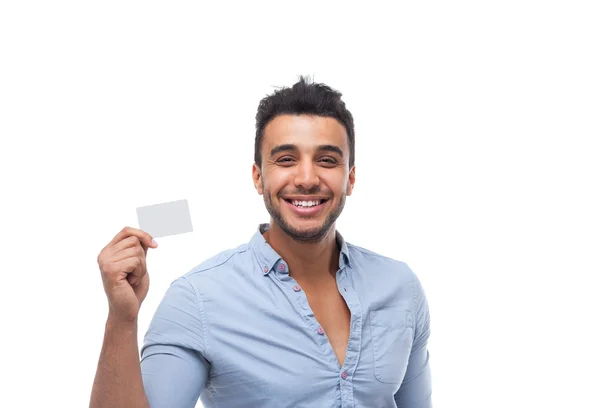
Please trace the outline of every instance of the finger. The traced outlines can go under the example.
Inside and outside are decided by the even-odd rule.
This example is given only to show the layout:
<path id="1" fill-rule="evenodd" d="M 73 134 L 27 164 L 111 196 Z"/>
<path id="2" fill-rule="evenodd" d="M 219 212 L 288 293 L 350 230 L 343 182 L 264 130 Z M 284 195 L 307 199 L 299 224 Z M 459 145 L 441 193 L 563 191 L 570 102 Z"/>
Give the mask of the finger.
<path id="1" fill-rule="evenodd" d="M 137 257 L 141 257 L 143 252 L 140 247 L 141 246 L 133 246 L 131 247 L 125 248 L 121 250 L 117 251 L 112 255 L 111 260 L 113 262 L 118 262 L 125 259 L 130 258 Z"/>
<path id="2" fill-rule="evenodd" d="M 125 274 L 125 277 L 131 274 L 135 276 L 139 279 L 144 275 L 146 269 L 145 266 L 145 262 L 142 258 L 138 257 L 130 257 L 119 261 L 112 264 L 111 269 L 113 271 L 118 271 Z"/>
<path id="3" fill-rule="evenodd" d="M 141 242 L 137 236 L 131 236 L 124 239 L 116 244 L 112 247 L 110 248 L 110 252 L 114 254 L 115 253 L 125 250 L 129 248 L 136 247 L 141 248 L 142 246 Z"/>
<path id="4" fill-rule="evenodd" d="M 147 255 L 148 247 L 143 243 L 141 243 L 137 237 L 131 237 L 127 238 L 116 245 L 113 249 L 113 258 L 116 254 L 120 254 L 119 259 L 115 258 L 115 260 L 125 259 L 123 258 L 134 255 L 139 256 L 143 253 L 145 258 Z M 124 251 L 126 255 L 121 254 Z"/>
<path id="5" fill-rule="evenodd" d="M 147 272 L 146 263 L 145 257 L 141 257 L 140 260 L 138 267 L 134 269 L 132 273 L 128 275 L 128 279 L 131 285 L 138 283 Z"/>
<path id="6" fill-rule="evenodd" d="M 141 243 L 143 242 L 147 247 L 151 247 L 153 248 L 157 247 L 157 243 L 153 243 L 153 239 L 151 235 L 142 230 L 126 226 L 111 240 L 107 247 L 111 247 L 115 245 L 126 238 L 133 236 L 137 237 Z"/>
<path id="7" fill-rule="evenodd" d="M 126 279 L 132 287 L 136 285 L 144 279 L 145 273 L 142 274 L 138 276 L 133 274 L 128 274 Z"/>
<path id="8" fill-rule="evenodd" d="M 147 246 L 145 242 L 140 242 L 140 244 L 143 250 L 145 256 L 147 255 L 148 247 L 149 249 L 148 244 Z"/>
<path id="9" fill-rule="evenodd" d="M 128 274 L 126 278 L 130 284 L 130 285 L 134 285 L 141 281 L 143 277 L 147 272 L 145 258 L 141 258 L 141 260 L 138 267 L 134 269 L 135 270 Z"/>

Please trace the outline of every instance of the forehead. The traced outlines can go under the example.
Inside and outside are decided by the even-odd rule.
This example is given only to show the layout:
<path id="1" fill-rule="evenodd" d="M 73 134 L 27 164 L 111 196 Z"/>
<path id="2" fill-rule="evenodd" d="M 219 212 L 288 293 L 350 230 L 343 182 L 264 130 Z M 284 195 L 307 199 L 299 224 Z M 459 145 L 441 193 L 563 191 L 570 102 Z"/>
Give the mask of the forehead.
<path id="1" fill-rule="evenodd" d="M 318 146 L 326 144 L 334 145 L 340 147 L 345 153 L 348 148 L 347 134 L 343 125 L 336 118 L 307 115 L 279 115 L 272 120 L 265 128 L 263 138 L 262 149 L 268 151 L 274 146 L 285 144 L 293 144 L 299 147 L 300 150 L 310 150 Z"/>

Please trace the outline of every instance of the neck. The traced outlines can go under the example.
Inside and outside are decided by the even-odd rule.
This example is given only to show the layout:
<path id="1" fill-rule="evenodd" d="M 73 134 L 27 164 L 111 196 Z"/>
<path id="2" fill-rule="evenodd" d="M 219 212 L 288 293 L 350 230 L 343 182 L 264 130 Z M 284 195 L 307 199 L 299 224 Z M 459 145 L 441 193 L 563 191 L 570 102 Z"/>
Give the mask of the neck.
<path id="1" fill-rule="evenodd" d="M 271 220 L 270 227 L 263 235 L 265 239 L 269 244 L 284 260 L 288 265 L 291 275 L 297 280 L 301 280 L 307 282 L 317 282 L 324 279 L 330 278 L 335 275 L 339 267 L 339 258 L 340 252 L 336 240 L 336 236 L 335 223 L 327 234 L 320 242 L 314 243 L 307 243 L 299 242 L 294 240 L 282 230 Z"/>

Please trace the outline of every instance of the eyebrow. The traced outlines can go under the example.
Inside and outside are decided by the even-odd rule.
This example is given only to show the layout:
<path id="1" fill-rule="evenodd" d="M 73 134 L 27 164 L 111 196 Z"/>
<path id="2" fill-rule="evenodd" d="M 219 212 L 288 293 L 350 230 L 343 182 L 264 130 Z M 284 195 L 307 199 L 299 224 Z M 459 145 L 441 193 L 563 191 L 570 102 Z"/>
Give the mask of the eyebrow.
<path id="1" fill-rule="evenodd" d="M 271 157 L 272 157 L 279 153 L 286 151 L 297 153 L 299 152 L 298 146 L 291 144 L 284 144 L 282 145 L 278 145 L 274 147 L 271 151 Z M 341 148 L 337 146 L 333 145 L 329 145 L 319 145 L 316 150 L 319 152 L 329 152 L 336 153 L 343 158 L 343 152 Z"/>

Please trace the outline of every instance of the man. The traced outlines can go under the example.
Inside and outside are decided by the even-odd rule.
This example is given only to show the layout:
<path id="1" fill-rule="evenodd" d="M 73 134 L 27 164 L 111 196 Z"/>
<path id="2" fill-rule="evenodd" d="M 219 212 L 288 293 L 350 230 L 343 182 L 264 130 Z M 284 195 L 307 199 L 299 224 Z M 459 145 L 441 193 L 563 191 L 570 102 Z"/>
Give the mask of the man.
<path id="1" fill-rule="evenodd" d="M 182 408 L 194 407 L 199 397 L 206 408 L 288 407 L 431 408 L 431 378 L 427 345 L 429 334 L 429 309 L 421 282 L 405 263 L 391 259 L 346 242 L 334 226 L 355 183 L 353 118 L 338 92 L 323 84 L 309 83 L 303 76 L 293 87 L 280 89 L 260 102 L 256 118 L 255 162 L 252 169 L 253 182 L 270 215 L 270 223 L 260 224 L 249 242 L 213 256 L 173 282 L 161 302 L 146 334 L 138 363 L 137 314 L 149 288 L 145 261 L 148 248 L 157 246 L 146 232 L 126 227 L 103 249 L 98 258 L 109 305 L 104 343 L 93 388 L 91 407 L 123 407 Z"/>

